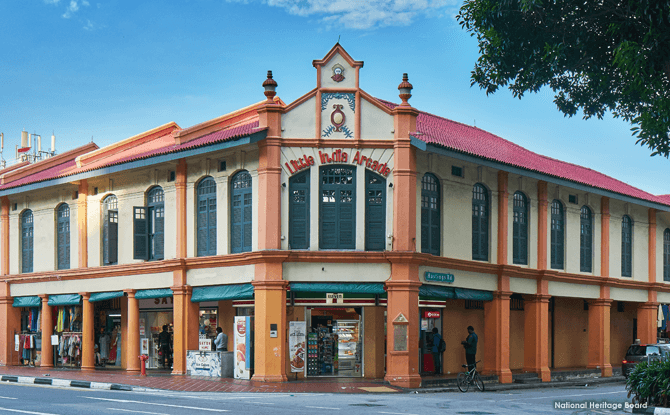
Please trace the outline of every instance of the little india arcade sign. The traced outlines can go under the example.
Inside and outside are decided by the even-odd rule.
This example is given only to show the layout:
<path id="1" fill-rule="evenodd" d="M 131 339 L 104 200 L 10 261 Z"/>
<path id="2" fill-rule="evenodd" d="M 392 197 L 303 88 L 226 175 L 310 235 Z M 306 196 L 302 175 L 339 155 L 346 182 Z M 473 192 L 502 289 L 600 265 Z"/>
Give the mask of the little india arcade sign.
<path id="1" fill-rule="evenodd" d="M 333 163 L 344 163 L 358 165 L 365 165 L 365 167 L 378 173 L 386 177 L 390 174 L 391 168 L 387 166 L 387 163 L 381 163 L 381 161 L 373 159 L 363 155 L 358 150 L 351 161 L 349 161 L 349 154 L 341 149 L 337 149 L 330 154 L 319 151 L 319 155 L 318 159 L 321 165 Z M 292 174 L 309 167 L 315 165 L 315 157 L 304 155 L 296 160 L 290 160 L 284 164 Z"/>

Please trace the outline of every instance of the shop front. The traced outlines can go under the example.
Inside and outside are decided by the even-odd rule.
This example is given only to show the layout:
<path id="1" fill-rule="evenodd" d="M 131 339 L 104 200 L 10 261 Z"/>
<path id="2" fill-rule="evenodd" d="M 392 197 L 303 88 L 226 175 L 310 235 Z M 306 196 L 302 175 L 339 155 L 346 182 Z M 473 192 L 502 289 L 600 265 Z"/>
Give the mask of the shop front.
<path id="1" fill-rule="evenodd" d="M 419 335 L 420 360 L 421 374 L 430 374 L 435 373 L 436 366 L 442 367 L 442 364 L 436 365 L 432 351 L 434 344 L 434 339 L 433 328 L 437 328 L 440 336 L 444 335 L 442 327 L 443 327 L 442 321 L 444 304 L 435 304 L 441 302 L 435 301 L 429 301 L 423 300 L 424 305 L 420 309 L 420 337 Z"/>
<path id="2" fill-rule="evenodd" d="M 148 358 L 146 362 L 147 369 L 155 369 L 170 368 L 173 360 L 172 352 L 173 348 L 165 349 L 161 350 L 159 339 L 159 335 L 162 331 L 163 326 L 167 326 L 171 340 L 174 332 L 173 307 L 173 292 L 168 288 L 163 289 L 145 290 L 136 292 L 135 296 L 139 301 L 139 324 L 140 348 L 142 352 L 146 352 Z"/>
<path id="3" fill-rule="evenodd" d="M 48 305 L 53 307 L 52 315 L 54 320 L 54 336 L 57 336 L 58 342 L 51 342 L 55 346 L 54 359 L 54 366 L 78 368 L 81 367 L 82 352 L 82 297 L 78 294 L 49 295 Z"/>
<path id="4" fill-rule="evenodd" d="M 19 362 L 24 365 L 31 366 L 39 366 L 41 361 L 41 302 L 40 298 L 36 296 L 30 297 L 16 297 L 13 301 L 13 307 L 17 307 L 21 309 L 21 316 L 20 331 L 14 333 L 15 349 L 18 347 Z"/>

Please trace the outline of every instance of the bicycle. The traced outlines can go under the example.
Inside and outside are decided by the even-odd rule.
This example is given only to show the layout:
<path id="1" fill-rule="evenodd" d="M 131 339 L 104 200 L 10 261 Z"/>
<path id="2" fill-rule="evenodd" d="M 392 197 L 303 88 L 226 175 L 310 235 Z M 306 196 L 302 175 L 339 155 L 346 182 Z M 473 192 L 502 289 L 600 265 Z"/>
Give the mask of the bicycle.
<path id="1" fill-rule="evenodd" d="M 459 390 L 464 393 L 468 391 L 470 384 L 474 383 L 479 390 L 483 392 L 485 389 L 484 383 L 476 369 L 476 364 L 482 361 L 476 361 L 471 370 L 467 370 L 468 365 L 463 365 L 461 366 L 467 369 L 464 372 L 460 372 L 457 377 L 457 385 Z"/>

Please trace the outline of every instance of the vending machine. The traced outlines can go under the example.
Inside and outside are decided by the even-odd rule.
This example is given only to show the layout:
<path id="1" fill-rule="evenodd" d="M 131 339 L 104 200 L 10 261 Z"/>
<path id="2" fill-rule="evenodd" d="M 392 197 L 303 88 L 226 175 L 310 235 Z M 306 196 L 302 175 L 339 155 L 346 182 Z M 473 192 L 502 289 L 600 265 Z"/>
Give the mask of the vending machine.
<path id="1" fill-rule="evenodd" d="M 253 358 L 254 354 L 253 343 L 254 318 L 250 316 L 236 316 L 234 323 L 234 378 L 239 379 L 250 379 L 253 371 Z"/>

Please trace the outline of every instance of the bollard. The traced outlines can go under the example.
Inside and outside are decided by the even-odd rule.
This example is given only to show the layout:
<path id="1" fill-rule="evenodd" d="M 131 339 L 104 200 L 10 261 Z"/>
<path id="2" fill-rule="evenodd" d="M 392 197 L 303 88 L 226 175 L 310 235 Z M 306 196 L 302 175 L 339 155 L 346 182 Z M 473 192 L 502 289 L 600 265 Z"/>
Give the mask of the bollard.
<path id="1" fill-rule="evenodd" d="M 148 355 L 143 355 L 145 354 L 141 355 L 140 354 L 139 358 L 141 362 L 141 376 L 146 376 L 146 360 L 148 360 Z"/>

